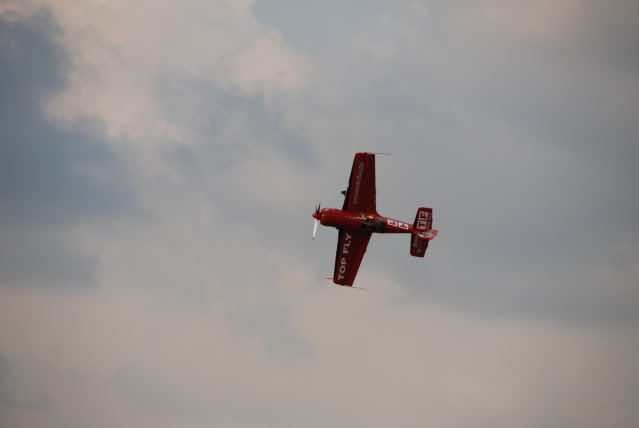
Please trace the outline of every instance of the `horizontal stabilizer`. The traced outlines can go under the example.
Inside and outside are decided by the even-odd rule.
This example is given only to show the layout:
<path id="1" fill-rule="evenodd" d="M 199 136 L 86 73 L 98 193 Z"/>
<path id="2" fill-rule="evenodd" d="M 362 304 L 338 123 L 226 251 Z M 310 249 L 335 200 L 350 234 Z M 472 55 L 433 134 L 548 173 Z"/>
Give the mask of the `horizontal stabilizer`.
<path id="1" fill-rule="evenodd" d="M 430 241 L 425 239 L 421 239 L 417 234 L 411 234 L 411 245 L 410 252 L 411 256 L 418 257 L 424 257 Z"/>

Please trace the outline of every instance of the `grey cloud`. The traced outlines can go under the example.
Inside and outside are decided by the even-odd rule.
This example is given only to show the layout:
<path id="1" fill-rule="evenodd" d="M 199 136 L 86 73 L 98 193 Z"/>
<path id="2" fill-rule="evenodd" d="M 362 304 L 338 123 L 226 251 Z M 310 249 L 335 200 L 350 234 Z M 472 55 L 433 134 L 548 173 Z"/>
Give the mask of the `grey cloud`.
<path id="1" fill-rule="evenodd" d="M 255 14 L 261 23 L 277 27 L 283 33 L 285 40 L 294 47 L 303 51 L 310 51 L 316 53 L 324 53 L 331 49 L 340 48 L 344 41 L 353 37 L 355 31 L 365 25 L 367 21 L 389 9 L 389 5 L 381 0 L 351 1 L 347 3 L 333 0 L 319 3 L 305 4 L 292 0 L 277 0 L 275 1 L 257 1 L 255 5 Z"/>
<path id="2" fill-rule="evenodd" d="M 89 252 L 76 247 L 64 231 L 50 230 L 56 227 L 50 228 L 39 226 L 19 225 L 1 226 L 3 238 L 0 247 L 0 284 L 10 286 L 42 286 L 47 285 L 66 288 L 71 287 L 84 287 L 93 283 L 98 265 L 97 257 Z"/>
<path id="3" fill-rule="evenodd" d="M 313 347 L 295 327 L 291 324 L 289 308 L 280 300 L 281 296 L 276 298 L 265 296 L 257 303 L 239 305 L 228 315 L 234 327 L 239 334 L 248 333 L 259 338 L 269 352 L 276 356 L 282 363 L 289 364 L 299 361 L 313 355 Z"/>
<path id="4" fill-rule="evenodd" d="M 269 108 L 262 97 L 243 93 L 233 90 L 213 87 L 209 83 L 195 80 L 190 81 L 165 76 L 156 83 L 157 96 L 164 117 L 177 125 L 186 134 L 187 144 L 191 152 L 197 151 L 197 155 L 189 155 L 187 147 L 180 147 L 176 153 L 177 158 L 188 162 L 187 167 L 197 169 L 195 159 L 204 155 L 202 168 L 224 169 L 254 156 L 254 149 L 261 146 L 269 146 L 293 160 L 307 163 L 312 161 L 312 148 L 305 136 L 283 126 L 282 119 L 274 109 Z"/>
<path id="5" fill-rule="evenodd" d="M 226 171 L 257 155 L 256 146 L 271 147 L 294 162 L 309 167 L 301 181 L 345 185 L 349 164 L 343 157 L 359 150 L 391 151 L 396 154 L 379 168 L 379 202 L 383 213 L 410 221 L 417 205 L 434 205 L 437 225 L 443 231 L 431 250 L 433 257 L 417 268 L 405 255 L 407 245 L 384 236 L 374 240 L 363 267 L 379 265 L 392 269 L 411 294 L 434 298 L 484 316 L 541 318 L 567 322 L 606 321 L 635 322 L 639 296 L 630 277 L 638 246 L 636 223 L 639 201 L 634 189 L 639 131 L 632 115 L 637 109 L 635 76 L 619 63 L 601 63 L 599 43 L 610 31 L 587 21 L 572 32 L 560 32 L 563 38 L 529 44 L 505 34 L 500 40 L 476 31 L 462 32 L 451 22 L 464 6 L 433 3 L 423 21 L 409 22 L 417 33 L 413 38 L 384 33 L 376 39 L 397 42 L 397 51 L 388 62 L 356 51 L 332 63 L 323 63 L 316 71 L 326 77 L 322 93 L 296 100 L 308 116 L 327 116 L 326 125 L 342 131 L 344 141 L 321 140 L 308 129 L 283 126 L 283 120 L 258 98 L 219 89 L 200 83 L 165 79 L 157 84 L 164 113 L 187 132 L 189 145 L 170 150 L 168 156 L 192 186 L 205 180 L 209 170 Z M 256 242 L 281 248 L 304 248 L 310 222 L 306 214 L 320 195 L 343 188 L 309 188 L 304 197 L 277 207 L 240 197 L 220 175 L 208 190 L 224 219 L 233 218 L 252 230 Z M 281 27 L 288 39 L 296 38 L 295 15 L 276 19 L 262 14 L 258 3 L 258 18 Z M 317 265 L 318 274 L 331 271 L 332 251 L 324 258 L 317 245 L 307 251 L 330 266 Z M 329 26 L 336 18 L 329 13 L 317 21 Z M 330 166 L 314 152 L 329 152 Z M 226 132 L 233 124 L 242 130 L 235 134 Z M 597 15 L 591 7 L 586 14 L 591 19 Z M 626 26 L 622 37 L 633 38 Z M 603 270 L 613 271 L 611 275 L 596 275 Z M 332 239 L 331 231 L 320 233 Z"/>
<path id="6" fill-rule="evenodd" d="M 0 352 L 0 421 L 10 421 L 17 411 L 30 410 L 40 410 L 44 408 L 48 405 L 48 401 L 44 395 L 37 393 L 31 394 L 27 394 L 21 388 L 21 382 L 23 379 L 16 369 L 16 363 Z M 3 415 L 8 418 L 3 420 Z"/>
<path id="7" fill-rule="evenodd" d="M 253 394 L 249 391 L 243 391 L 237 387 L 225 390 L 226 385 L 220 385 L 219 389 L 212 385 L 212 397 L 204 397 L 175 385 L 162 383 L 156 376 L 150 375 L 141 367 L 128 367 L 120 369 L 113 377 L 112 381 L 116 389 L 141 410 L 154 418 L 161 418 L 165 423 L 176 424 L 194 424 L 198 426 L 225 426 L 237 423 L 253 425 L 274 424 L 282 424 L 287 427 L 295 418 L 295 410 L 283 408 L 275 409 L 252 402 L 251 412 L 247 412 L 244 406 L 240 403 L 229 404 L 228 399 L 238 394 L 249 397 Z M 238 378 L 238 383 L 243 382 Z"/>
<path id="8" fill-rule="evenodd" d="M 463 33 L 454 23 L 455 14 L 465 12 L 464 5 L 435 2 L 425 17 L 398 16 L 411 24 L 417 36 L 395 39 L 395 53 L 386 61 L 357 51 L 333 82 L 349 89 L 348 96 L 339 99 L 336 127 L 352 129 L 348 119 L 367 114 L 373 130 L 369 133 L 358 131 L 370 146 L 383 146 L 396 155 L 379 168 L 378 201 L 383 213 L 409 220 L 415 215 L 405 207 L 426 204 L 435 207 L 435 224 L 442 232 L 431 248 L 431 258 L 418 267 L 407 256 L 409 243 L 386 237 L 373 240 L 363 267 L 388 264 L 412 295 L 435 298 L 485 316 L 526 317 L 558 320 L 564 322 L 638 322 L 639 290 L 631 278 L 639 249 L 637 226 L 639 203 L 634 183 L 639 181 L 634 163 L 639 156 L 639 128 L 632 114 L 637 111 L 637 75 L 616 63 L 601 63 L 600 46 L 592 43 L 605 37 L 590 24 L 559 32 L 555 38 L 530 42 L 505 34 L 483 33 L 480 27 Z M 395 36 L 381 26 L 370 40 L 386 40 Z M 593 7 L 587 9 L 587 16 L 596 20 Z M 615 16 L 625 10 L 617 2 Z"/>
<path id="9" fill-rule="evenodd" d="M 183 133 L 186 145 L 160 141 L 145 152 L 150 170 L 129 178 L 144 191 L 146 207 L 156 216 L 140 227 L 125 221 L 116 235 L 99 235 L 109 265 L 99 293 L 78 293 L 69 298 L 35 292 L 37 316 L 27 316 L 29 331 L 50 339 L 24 341 L 7 336 L 25 355 L 25 373 L 55 372 L 47 391 L 64 390 L 40 426 L 113 425 L 127 419 L 141 426 L 175 425 L 420 426 L 426 421 L 442 426 L 557 426 L 635 426 L 636 356 L 637 288 L 632 273 L 637 251 L 633 157 L 636 125 L 617 114 L 626 110 L 613 94 L 603 95 L 603 106 L 587 105 L 602 92 L 582 92 L 580 88 L 614 85 L 609 75 L 579 74 L 581 83 L 570 83 L 572 73 L 556 74 L 554 53 L 466 39 L 445 26 L 451 21 L 439 15 L 439 28 L 428 27 L 411 42 L 402 41 L 390 63 L 357 52 L 315 64 L 322 81 L 280 104 L 191 81 L 159 80 L 154 90 L 163 112 Z M 127 209 L 127 190 L 113 175 L 121 168 L 92 125 L 67 131 L 42 125 L 59 143 L 62 170 L 52 166 L 47 181 L 70 183 L 64 205 L 48 199 L 40 178 L 9 211 L 11 245 L 0 245 L 0 272 L 18 260 L 32 259 L 47 267 L 37 273 L 26 263 L 6 278 L 31 283 L 55 276 L 60 284 L 89 283 L 99 260 L 66 233 L 76 224 L 98 225 Z M 433 206 L 439 235 L 425 260 L 410 258 L 407 236 L 374 236 L 358 279 L 363 286 L 378 273 L 394 283 L 363 293 L 337 289 L 324 293 L 334 258 L 335 232 L 324 228 L 316 241 L 310 241 L 312 205 L 321 198 L 326 206 L 338 206 L 355 150 L 393 151 L 393 156 L 378 160 L 378 200 L 381 213 L 411 222 L 417 206 Z M 234 171 L 260 159 L 264 148 L 294 167 L 301 187 L 275 203 L 249 192 Z M 282 184 L 276 161 L 259 178 Z M 30 310 L 29 293 L 1 290 Z M 396 286 L 407 292 L 409 301 L 388 302 Z M 107 181 L 92 181 L 77 165 L 88 166 Z M 71 143 L 80 134 L 88 142 L 89 152 Z M 27 206 L 40 208 L 33 217 L 19 215 Z M 566 70 L 579 70 L 572 60 L 564 59 Z M 35 378 L 31 384 L 38 388 L 48 380 Z M 35 104 L 23 104 L 32 116 Z M 393 39 L 385 30 L 378 39 Z M 569 97 L 556 97 L 565 87 Z M 59 351 L 49 359 L 48 348 Z"/>
<path id="10" fill-rule="evenodd" d="M 188 421 L 195 421 L 213 423 L 219 423 L 221 418 L 215 415 L 222 410 L 214 407 L 208 402 L 199 402 L 187 393 L 180 391 L 173 385 L 164 384 L 155 377 L 145 374 L 145 370 L 140 367 L 134 368 L 120 368 L 111 379 L 116 389 L 141 410 L 156 417 L 160 416 L 164 419 L 177 423 Z"/>
<path id="11" fill-rule="evenodd" d="M 599 2 L 590 0 L 584 2 L 583 13 L 583 19 L 578 29 L 581 40 L 574 44 L 581 51 L 587 51 L 601 61 L 615 68 L 632 73 L 639 73 L 639 54 L 636 47 L 639 42 L 639 31 L 637 25 L 639 13 L 639 4 L 632 0 L 617 0 L 606 2 Z"/>
<path id="12" fill-rule="evenodd" d="M 10 381 L 10 377 L 12 372 L 9 360 L 0 353 L 0 406 L 11 402 Z"/>
<path id="13" fill-rule="evenodd" d="M 259 166 L 265 153 L 269 153 L 301 171 L 321 171 L 314 147 L 306 131 L 287 126 L 282 113 L 275 107 L 269 107 L 263 98 L 214 87 L 202 82 L 173 79 L 166 77 L 157 83 L 158 97 L 163 115 L 178 125 L 184 134 L 185 144 L 179 146 L 168 145 L 161 158 L 179 173 L 181 181 L 177 186 L 188 186 L 192 190 L 206 186 L 206 195 L 217 208 L 222 220 L 246 225 L 256 231 L 254 237 L 261 244 L 271 246 L 275 235 L 280 242 L 290 242 L 298 236 L 287 232 L 288 227 L 306 224 L 296 214 L 295 208 L 312 209 L 312 203 L 305 200 L 287 200 L 284 205 L 269 204 L 269 194 L 261 200 L 246 194 L 240 183 L 228 181 L 226 174 L 241 166 L 252 163 Z M 248 169 L 244 178 L 249 183 L 257 180 Z M 284 221 L 272 221 L 275 216 L 285 215 Z M 273 198 L 278 199 L 278 188 L 273 186 Z"/>
<path id="14" fill-rule="evenodd" d="M 80 124 L 67 128 L 58 127 L 46 119 L 39 104 L 42 99 L 64 88 L 68 64 L 63 49 L 54 42 L 56 35 L 55 24 L 46 13 L 40 13 L 26 21 L 12 22 L 0 20 L 0 67 L 3 71 L 0 80 L 0 90 L 3 94 L 0 109 L 0 226 L 2 230 L 0 284 L 33 285 L 56 284 L 86 284 L 91 282 L 96 262 L 74 246 L 66 236 L 67 228 L 73 225 L 85 224 L 119 214 L 130 206 L 129 197 L 123 178 L 126 174 L 118 158 L 107 146 L 97 124 Z"/>

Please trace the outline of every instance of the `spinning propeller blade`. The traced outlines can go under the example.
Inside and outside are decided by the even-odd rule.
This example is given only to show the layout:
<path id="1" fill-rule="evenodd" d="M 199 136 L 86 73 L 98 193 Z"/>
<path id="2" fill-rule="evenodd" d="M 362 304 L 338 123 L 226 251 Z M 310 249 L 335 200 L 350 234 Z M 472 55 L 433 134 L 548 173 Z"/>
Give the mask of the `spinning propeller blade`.
<path id="1" fill-rule="evenodd" d="M 315 239 L 316 233 L 317 232 L 318 220 L 321 216 L 321 202 L 319 202 L 316 206 L 315 211 L 313 217 L 315 218 L 313 230 L 313 239 Z"/>

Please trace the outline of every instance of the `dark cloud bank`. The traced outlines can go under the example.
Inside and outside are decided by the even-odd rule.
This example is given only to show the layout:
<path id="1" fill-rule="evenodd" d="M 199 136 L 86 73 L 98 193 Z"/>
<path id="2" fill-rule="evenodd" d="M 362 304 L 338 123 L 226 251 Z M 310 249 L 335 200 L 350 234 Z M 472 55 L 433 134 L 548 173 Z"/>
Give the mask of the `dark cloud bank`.
<path id="1" fill-rule="evenodd" d="M 95 257 L 74 245 L 68 235 L 71 225 L 92 223 L 121 212 L 129 205 L 128 194 L 122 178 L 124 172 L 120 161 L 109 149 L 100 134 L 99 124 L 85 123 L 68 128 L 59 127 L 47 120 L 40 106 L 40 101 L 64 88 L 68 62 L 64 50 L 54 41 L 57 34 L 55 25 L 47 14 L 40 14 L 27 20 L 15 22 L 0 20 L 0 177 L 0 286 L 74 286 L 91 284 L 97 264 Z"/>

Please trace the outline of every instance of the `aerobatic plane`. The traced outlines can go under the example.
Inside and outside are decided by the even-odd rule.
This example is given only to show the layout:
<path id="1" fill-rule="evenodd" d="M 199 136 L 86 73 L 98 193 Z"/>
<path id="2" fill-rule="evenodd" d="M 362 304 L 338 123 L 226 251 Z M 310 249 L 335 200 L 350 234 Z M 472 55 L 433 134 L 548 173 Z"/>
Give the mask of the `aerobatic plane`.
<path id="1" fill-rule="evenodd" d="M 368 243 L 373 233 L 403 233 L 410 234 L 410 255 L 417 257 L 424 257 L 430 240 L 434 239 L 439 231 L 432 229 L 433 216 L 431 208 L 422 207 L 418 208 L 414 223 L 410 224 L 382 216 L 376 212 L 376 202 L 375 153 L 355 153 L 347 190 L 341 192 L 345 198 L 342 209 L 323 208 L 318 204 L 315 211 L 312 215 L 315 219 L 313 233 L 313 240 L 316 234 L 318 222 L 324 226 L 335 227 L 339 230 L 333 278 L 333 283 L 344 286 L 352 286 L 367 248 Z"/>

